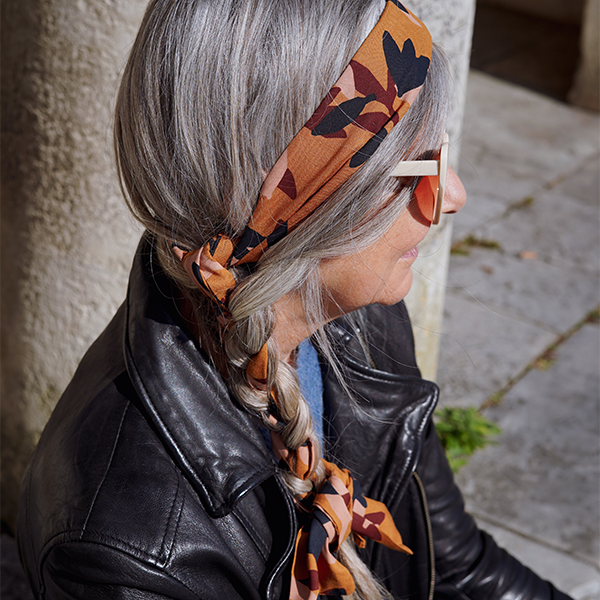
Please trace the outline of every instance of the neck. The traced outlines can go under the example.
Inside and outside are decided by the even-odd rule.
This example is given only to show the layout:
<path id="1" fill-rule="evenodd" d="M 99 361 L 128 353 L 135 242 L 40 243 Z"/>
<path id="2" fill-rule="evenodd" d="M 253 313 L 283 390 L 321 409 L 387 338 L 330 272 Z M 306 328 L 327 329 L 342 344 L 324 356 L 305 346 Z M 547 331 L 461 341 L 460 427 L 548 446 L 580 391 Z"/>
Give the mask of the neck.
<path id="1" fill-rule="evenodd" d="M 316 331 L 318 324 L 311 324 L 307 318 L 301 301 L 297 294 L 292 293 L 283 297 L 273 305 L 276 315 L 276 325 L 272 336 L 277 343 L 280 360 L 293 364 L 293 352 L 302 341 L 311 335 Z"/>

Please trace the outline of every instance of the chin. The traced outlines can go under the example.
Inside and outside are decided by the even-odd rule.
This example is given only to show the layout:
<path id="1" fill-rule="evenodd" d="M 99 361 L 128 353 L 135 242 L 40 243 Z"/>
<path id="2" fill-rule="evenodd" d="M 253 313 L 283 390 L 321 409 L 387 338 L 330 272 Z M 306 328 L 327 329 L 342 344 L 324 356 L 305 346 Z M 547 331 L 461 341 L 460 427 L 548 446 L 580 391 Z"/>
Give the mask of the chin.
<path id="1" fill-rule="evenodd" d="M 387 284 L 380 294 L 381 298 L 377 300 L 377 303 L 385 305 L 393 305 L 398 303 L 407 295 L 411 288 L 413 280 L 413 275 L 412 270 L 409 266 L 400 277 L 395 277 L 387 283 Z"/>

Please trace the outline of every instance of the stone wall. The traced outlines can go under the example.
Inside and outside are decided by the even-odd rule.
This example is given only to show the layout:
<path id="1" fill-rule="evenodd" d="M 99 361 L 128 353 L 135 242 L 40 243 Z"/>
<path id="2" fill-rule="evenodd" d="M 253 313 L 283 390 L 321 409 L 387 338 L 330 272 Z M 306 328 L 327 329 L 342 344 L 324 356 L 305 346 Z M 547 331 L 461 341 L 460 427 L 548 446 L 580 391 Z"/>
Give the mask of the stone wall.
<path id="1" fill-rule="evenodd" d="M 146 4 L 143 0 L 7 0 L 2 3 L 2 431 L 2 515 L 10 524 L 15 516 L 17 487 L 33 448 L 46 421 L 87 347 L 104 327 L 124 296 L 128 272 L 138 234 L 123 204 L 113 166 L 111 134 L 111 113 L 120 73 Z"/>
<path id="2" fill-rule="evenodd" d="M 119 77 L 146 4 L 144 0 L 4 0 L 2 7 L 2 347 L 2 517 L 10 526 L 14 522 L 20 479 L 46 421 L 87 347 L 98 335 L 124 297 L 128 271 L 139 234 L 122 201 L 113 164 L 111 141 L 111 114 Z M 441 10 L 437 0 L 423 0 L 408 5 L 421 15 L 449 55 L 457 84 L 450 129 L 454 141 L 459 138 L 475 0 L 455 0 Z M 438 248 L 430 267 L 421 266 L 424 272 L 438 281 L 432 287 L 427 280 L 417 285 L 410 305 L 427 330 L 436 331 L 439 327 L 449 232 L 447 224 L 435 233 L 430 248 Z M 435 371 L 436 343 L 436 337 L 418 343 L 427 374 Z"/>
<path id="3" fill-rule="evenodd" d="M 587 0 L 583 16 L 580 46 L 581 56 L 573 87 L 569 94 L 569 102 L 596 111 L 600 111 L 600 37 L 599 33 L 600 25 L 600 0 Z"/>
<path id="4" fill-rule="evenodd" d="M 579 66 L 575 75 L 572 87 L 568 95 L 568 101 L 573 104 L 596 111 L 600 111 L 600 44 L 599 40 L 600 18 L 600 0 L 477 0 L 479 4 L 497 6 L 559 22 L 581 25 L 580 52 Z"/>

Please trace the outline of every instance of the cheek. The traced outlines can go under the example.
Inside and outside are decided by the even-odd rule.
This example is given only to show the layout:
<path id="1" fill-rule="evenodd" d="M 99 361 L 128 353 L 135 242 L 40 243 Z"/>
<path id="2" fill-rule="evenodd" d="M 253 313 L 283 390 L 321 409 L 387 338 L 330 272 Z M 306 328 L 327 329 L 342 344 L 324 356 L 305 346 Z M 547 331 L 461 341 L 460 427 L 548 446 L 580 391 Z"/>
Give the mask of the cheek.
<path id="1" fill-rule="evenodd" d="M 423 240 L 430 228 L 430 224 L 415 208 L 416 204 L 413 200 L 404 211 L 394 225 L 381 239 L 378 243 L 373 246 L 375 262 L 379 265 L 380 272 L 390 272 L 400 263 L 406 264 L 408 259 L 411 264 L 414 259 L 401 258 L 407 253 L 413 249 Z"/>
<path id="2" fill-rule="evenodd" d="M 420 223 L 409 210 L 405 210 L 392 228 L 378 241 L 371 246 L 353 255 L 327 261 L 321 265 L 321 270 L 323 283 L 329 294 L 328 312 L 334 316 L 374 303 L 390 305 L 399 302 L 410 290 L 412 279 L 411 267 L 415 257 L 401 258 L 423 239 L 429 228 L 429 222 Z"/>

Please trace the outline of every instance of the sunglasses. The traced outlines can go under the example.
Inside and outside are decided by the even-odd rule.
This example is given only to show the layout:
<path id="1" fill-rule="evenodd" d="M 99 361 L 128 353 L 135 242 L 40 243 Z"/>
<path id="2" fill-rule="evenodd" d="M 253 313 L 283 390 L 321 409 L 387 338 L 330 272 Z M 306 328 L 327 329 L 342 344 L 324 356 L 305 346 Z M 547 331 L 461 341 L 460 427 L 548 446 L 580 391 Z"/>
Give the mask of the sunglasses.
<path id="1" fill-rule="evenodd" d="M 449 138 L 448 134 L 444 133 L 440 152 L 438 158 L 434 160 L 410 161 L 400 161 L 390 175 L 396 177 L 422 177 L 414 192 L 414 196 L 421 212 L 433 225 L 439 224 L 441 215 L 448 165 L 448 154 Z"/>

